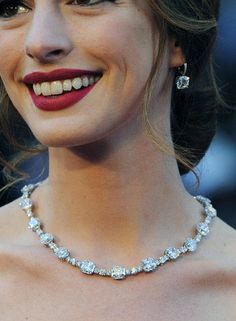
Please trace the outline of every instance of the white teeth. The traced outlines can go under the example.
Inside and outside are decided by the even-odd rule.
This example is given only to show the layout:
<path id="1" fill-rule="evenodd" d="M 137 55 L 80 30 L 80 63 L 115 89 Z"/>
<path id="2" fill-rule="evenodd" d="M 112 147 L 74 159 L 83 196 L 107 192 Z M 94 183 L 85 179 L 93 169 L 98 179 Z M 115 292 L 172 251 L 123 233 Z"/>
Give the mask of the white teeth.
<path id="1" fill-rule="evenodd" d="M 51 94 L 54 95 L 58 95 L 63 93 L 63 86 L 61 81 L 55 81 L 51 82 Z"/>
<path id="2" fill-rule="evenodd" d="M 86 76 L 82 78 L 82 83 L 84 87 L 87 87 L 89 84 L 89 80 L 87 76 Z"/>
<path id="3" fill-rule="evenodd" d="M 46 96 L 55 95 L 59 95 L 63 93 L 63 91 L 68 92 L 72 90 L 72 89 L 79 90 L 83 85 L 83 87 L 87 87 L 90 85 L 92 85 L 98 81 L 101 77 L 102 76 L 94 76 L 90 75 L 90 76 L 77 77 L 73 79 L 68 79 L 61 81 L 60 80 L 49 82 L 45 82 L 33 84 L 33 89 L 35 93 L 37 96 L 41 95 Z"/>
<path id="4" fill-rule="evenodd" d="M 73 88 L 77 90 L 81 88 L 82 86 L 82 82 L 81 78 L 78 77 L 78 78 L 73 79 L 72 84 Z"/>
<path id="5" fill-rule="evenodd" d="M 94 76 L 90 76 L 89 79 L 89 84 L 92 85 L 94 84 L 95 80 Z"/>
<path id="6" fill-rule="evenodd" d="M 50 84 L 49 82 L 44 82 L 41 84 L 41 88 L 42 94 L 43 96 L 47 96 L 51 95 L 51 91 Z"/>
<path id="7" fill-rule="evenodd" d="M 41 85 L 39 84 L 33 84 L 33 88 L 36 95 L 38 96 L 42 94 L 41 87 Z"/>
<path id="8" fill-rule="evenodd" d="M 71 80 L 67 79 L 68 80 L 64 80 L 63 83 L 63 90 L 66 91 L 71 91 L 72 87 L 72 83 Z"/>

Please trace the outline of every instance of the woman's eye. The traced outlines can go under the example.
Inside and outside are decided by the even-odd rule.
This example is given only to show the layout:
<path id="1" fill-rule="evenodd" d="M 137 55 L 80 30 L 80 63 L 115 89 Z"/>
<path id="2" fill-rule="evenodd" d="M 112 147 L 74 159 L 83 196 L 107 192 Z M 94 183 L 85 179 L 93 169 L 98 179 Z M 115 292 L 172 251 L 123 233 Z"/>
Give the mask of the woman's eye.
<path id="1" fill-rule="evenodd" d="M 29 12 L 30 9 L 26 7 L 26 5 L 21 1 L 11 0 L 8 0 L 0 2 L 0 18 L 10 18 L 16 15 Z"/>
<path id="2" fill-rule="evenodd" d="M 118 0 L 75 0 L 70 4 L 74 5 L 87 6 L 91 6 L 99 4 L 105 2 L 115 2 Z"/>

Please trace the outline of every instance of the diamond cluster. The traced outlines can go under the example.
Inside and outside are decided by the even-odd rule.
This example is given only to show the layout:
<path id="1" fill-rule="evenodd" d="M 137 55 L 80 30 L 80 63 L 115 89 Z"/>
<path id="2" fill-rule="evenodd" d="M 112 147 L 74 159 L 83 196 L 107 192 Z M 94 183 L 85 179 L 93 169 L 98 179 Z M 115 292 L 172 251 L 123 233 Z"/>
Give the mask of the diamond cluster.
<path id="1" fill-rule="evenodd" d="M 41 243 L 52 250 L 59 260 L 65 261 L 75 267 L 79 268 L 82 273 L 89 275 L 95 274 L 101 276 L 109 276 L 115 280 L 121 280 L 130 275 L 135 275 L 141 272 L 145 272 L 147 273 L 155 271 L 157 267 L 164 264 L 168 261 L 176 260 L 179 256 L 188 252 L 193 252 L 197 250 L 198 244 L 202 238 L 208 235 L 209 231 L 209 225 L 213 219 L 217 216 L 217 211 L 212 205 L 210 200 L 200 195 L 194 197 L 197 201 L 203 205 L 204 210 L 205 220 L 196 224 L 196 234 L 194 238 L 188 238 L 184 241 L 183 245 L 178 248 L 174 247 L 169 247 L 164 250 L 163 255 L 158 258 L 148 257 L 142 260 L 138 266 L 127 269 L 123 266 L 114 266 L 109 270 L 102 268 L 98 268 L 94 262 L 87 260 L 80 261 L 72 256 L 67 248 L 63 247 L 58 247 L 52 234 L 43 231 L 42 224 L 38 218 L 34 216 L 32 210 L 33 204 L 30 198 L 31 193 L 39 186 L 43 183 L 39 182 L 40 183 L 27 185 L 21 189 L 22 195 L 19 202 L 19 205 L 29 218 L 28 224 L 28 228 L 35 232 L 39 237 Z"/>

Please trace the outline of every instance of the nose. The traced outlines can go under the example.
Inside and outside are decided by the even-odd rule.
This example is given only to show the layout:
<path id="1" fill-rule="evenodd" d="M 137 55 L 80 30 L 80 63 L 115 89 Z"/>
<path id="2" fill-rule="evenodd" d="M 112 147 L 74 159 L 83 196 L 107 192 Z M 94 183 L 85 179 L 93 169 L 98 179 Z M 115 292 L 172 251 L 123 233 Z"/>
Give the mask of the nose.
<path id="1" fill-rule="evenodd" d="M 68 33 L 66 30 L 66 26 L 65 21 L 63 17 L 59 12 L 55 12 L 55 8 L 50 10 L 44 7 L 43 10 L 38 9 L 38 11 L 35 9 L 34 15 L 27 34 L 25 41 L 25 51 L 27 56 L 44 64 L 56 62 L 61 59 L 68 55 L 73 49 L 73 45 Z"/>

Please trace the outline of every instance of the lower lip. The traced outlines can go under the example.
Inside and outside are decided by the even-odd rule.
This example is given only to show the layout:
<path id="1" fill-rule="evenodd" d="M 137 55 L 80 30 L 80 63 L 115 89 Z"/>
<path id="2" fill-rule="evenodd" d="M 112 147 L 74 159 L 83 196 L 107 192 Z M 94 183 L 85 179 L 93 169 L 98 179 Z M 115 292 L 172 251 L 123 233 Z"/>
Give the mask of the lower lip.
<path id="1" fill-rule="evenodd" d="M 94 84 L 89 86 L 81 89 L 69 92 L 65 92 L 64 94 L 56 96 L 37 96 L 34 91 L 33 88 L 29 88 L 29 91 L 32 99 L 36 107 L 40 109 L 40 110 L 49 111 L 55 111 L 65 109 L 73 105 L 81 100 L 93 89 L 96 84 L 97 83 Z"/>

